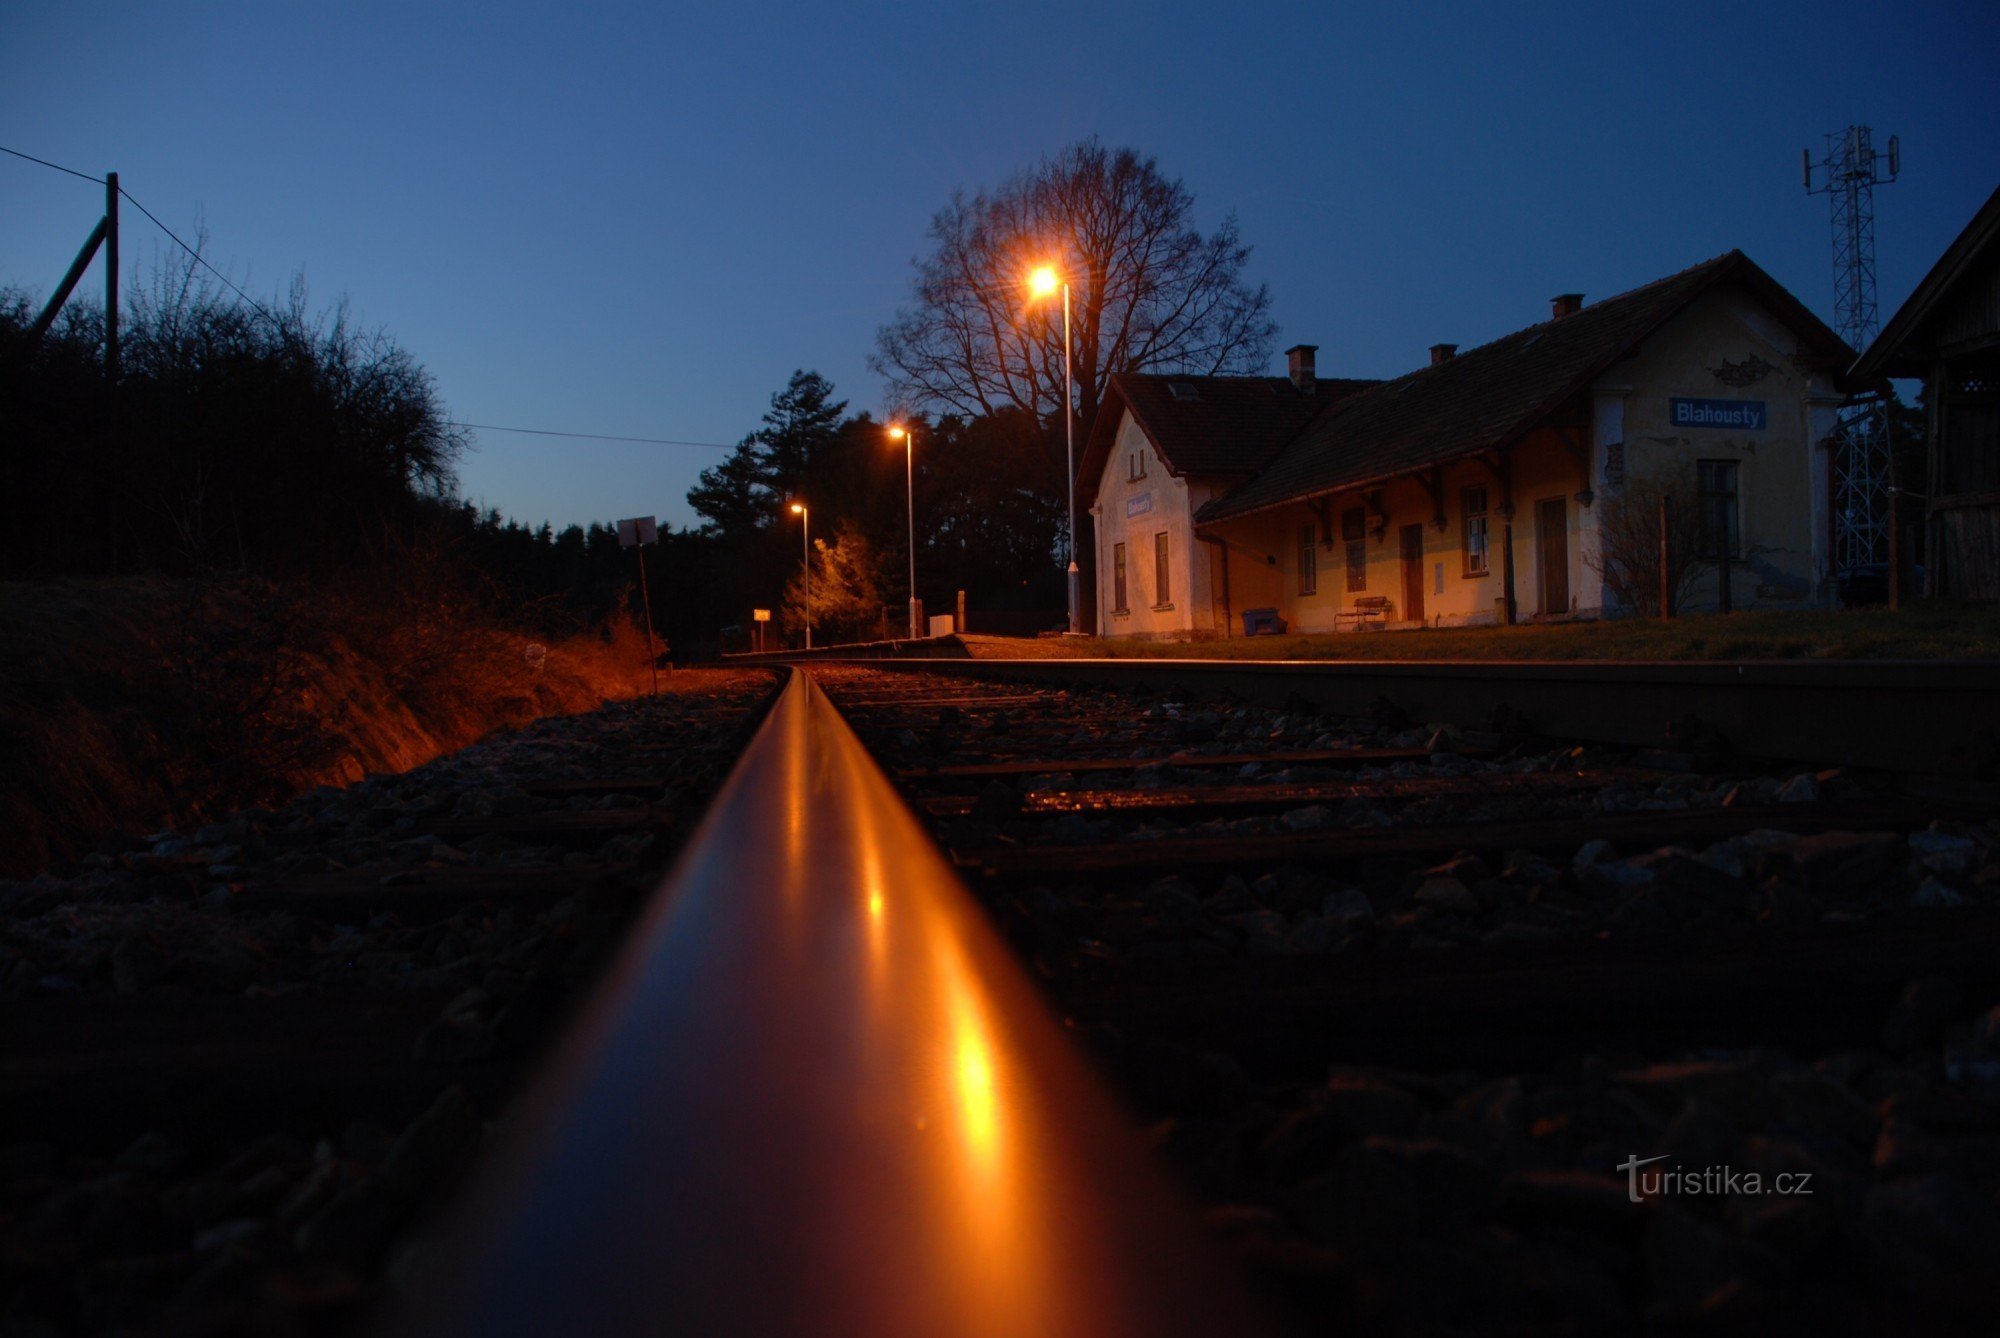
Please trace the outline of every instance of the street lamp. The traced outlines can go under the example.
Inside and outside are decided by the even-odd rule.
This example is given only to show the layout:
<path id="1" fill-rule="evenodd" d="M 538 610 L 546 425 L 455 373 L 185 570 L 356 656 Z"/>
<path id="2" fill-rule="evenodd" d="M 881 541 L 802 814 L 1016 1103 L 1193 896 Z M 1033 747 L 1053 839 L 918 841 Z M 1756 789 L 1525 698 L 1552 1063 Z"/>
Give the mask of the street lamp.
<path id="1" fill-rule="evenodd" d="M 1052 266 L 1042 266 L 1033 271 L 1030 277 L 1031 295 L 1038 297 L 1050 295 L 1060 286 L 1063 296 L 1064 330 L 1064 395 L 1068 500 L 1068 528 L 1069 560 L 1067 572 L 1068 630 L 1071 635 L 1081 635 L 1080 602 L 1080 573 L 1076 558 L 1076 517 L 1075 494 L 1073 383 L 1071 367 L 1071 308 L 1070 285 Z"/>
<path id="2" fill-rule="evenodd" d="M 802 528 L 805 610 L 805 649 L 810 650 L 812 646 L 812 617 L 810 603 L 810 562 L 809 509 L 804 503 L 794 502 L 790 504 L 790 512 L 801 516 Z"/>
<path id="3" fill-rule="evenodd" d="M 891 439 L 902 438 L 906 447 L 906 475 L 909 536 L 909 575 L 908 634 L 914 640 L 922 635 L 920 624 L 920 608 L 915 580 L 913 455 L 914 429 L 902 426 L 891 426 L 888 433 Z"/>

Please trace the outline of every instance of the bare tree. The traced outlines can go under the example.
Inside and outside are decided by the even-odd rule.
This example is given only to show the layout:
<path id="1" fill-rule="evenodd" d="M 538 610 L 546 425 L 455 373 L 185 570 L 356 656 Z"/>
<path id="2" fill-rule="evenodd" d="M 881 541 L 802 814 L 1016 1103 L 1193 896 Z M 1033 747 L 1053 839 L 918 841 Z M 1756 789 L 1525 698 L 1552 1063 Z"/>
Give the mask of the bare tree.
<path id="1" fill-rule="evenodd" d="M 1681 473 L 1664 469 L 1628 477 L 1614 494 L 1600 496 L 1596 503 L 1600 542 L 1596 551 L 1584 558 L 1603 581 L 1608 603 L 1644 616 L 1660 616 L 1663 501 L 1670 502 L 1666 549 L 1666 576 L 1676 607 L 1685 599 L 1702 568 L 1697 558 L 1700 523 L 1697 495 L 1690 479 Z"/>
<path id="2" fill-rule="evenodd" d="M 1233 214 L 1206 236 L 1193 227 L 1194 196 L 1180 181 L 1162 177 L 1154 160 L 1129 149 L 1108 150 L 1093 139 L 1067 147 L 992 193 L 955 198 L 931 220 L 935 252 L 917 261 L 912 304 L 879 332 L 872 367 L 889 380 L 892 396 L 905 405 L 980 417 L 1011 405 L 1060 422 L 1063 354 L 1060 298 L 1031 305 L 1026 280 L 1033 266 L 1054 264 L 1072 287 L 1077 426 L 1087 432 L 1111 373 L 1150 370 L 1211 374 L 1250 370 L 1266 361 L 1274 333 L 1267 288 L 1248 286 L 1241 275 L 1251 249 L 1239 241 Z"/>

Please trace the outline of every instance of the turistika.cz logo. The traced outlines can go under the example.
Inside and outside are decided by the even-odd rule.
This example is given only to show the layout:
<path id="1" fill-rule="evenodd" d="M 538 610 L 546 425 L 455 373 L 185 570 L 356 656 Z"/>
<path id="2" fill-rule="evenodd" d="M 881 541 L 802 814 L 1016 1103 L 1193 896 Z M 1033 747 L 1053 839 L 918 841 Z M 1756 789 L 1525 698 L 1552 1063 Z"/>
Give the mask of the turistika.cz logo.
<path id="1" fill-rule="evenodd" d="M 1645 1158 L 1629 1157 L 1616 1168 L 1626 1173 L 1629 1197 L 1635 1204 L 1649 1198 L 1672 1196 L 1723 1196 L 1776 1194 L 1781 1195 L 1811 1195 L 1813 1173 L 1807 1171 L 1783 1172 L 1767 1177 L 1760 1172 L 1716 1165 L 1697 1169 L 1666 1168 L 1648 1171 L 1643 1168 L 1668 1159 L 1668 1154 Z"/>

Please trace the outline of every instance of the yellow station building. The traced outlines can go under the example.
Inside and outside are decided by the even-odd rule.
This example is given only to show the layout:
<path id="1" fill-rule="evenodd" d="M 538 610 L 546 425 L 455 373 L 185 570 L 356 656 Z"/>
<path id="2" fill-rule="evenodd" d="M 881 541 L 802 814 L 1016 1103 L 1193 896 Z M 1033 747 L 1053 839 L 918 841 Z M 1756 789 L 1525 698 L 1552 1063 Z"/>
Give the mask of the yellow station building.
<path id="1" fill-rule="evenodd" d="M 1293 347 L 1286 377 L 1114 376 L 1080 462 L 1080 485 L 1095 521 L 1097 629 L 1106 636 L 1202 638 L 1238 635 L 1273 611 L 1289 631 L 1321 632 L 1371 626 L 1457 626 L 1510 620 L 1553 619 L 1617 616 L 1596 562 L 1601 504 L 1636 477 L 1684 474 L 1698 500 L 1703 565 L 1683 609 L 1718 606 L 1716 546 L 1726 542 L 1733 607 L 1805 607 L 1831 599 L 1831 447 L 1851 352 L 1828 326 L 1738 250 L 1640 288 L 1587 306 L 1573 293 L 1552 299 L 1552 318 L 1466 352 L 1436 344 L 1426 366 L 1388 382 L 1319 379 L 1312 345 Z"/>

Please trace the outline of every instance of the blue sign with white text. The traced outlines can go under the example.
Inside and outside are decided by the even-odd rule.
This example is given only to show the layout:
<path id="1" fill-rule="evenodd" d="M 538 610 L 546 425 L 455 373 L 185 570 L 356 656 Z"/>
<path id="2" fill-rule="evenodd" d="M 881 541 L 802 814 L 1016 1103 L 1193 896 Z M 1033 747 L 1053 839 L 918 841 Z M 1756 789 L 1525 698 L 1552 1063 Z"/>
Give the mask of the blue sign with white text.
<path id="1" fill-rule="evenodd" d="M 1150 512 L 1152 508 L 1152 494 L 1148 492 L 1127 498 L 1126 511 L 1128 518 Z"/>
<path id="2" fill-rule="evenodd" d="M 1671 423 L 1677 427 L 1736 429 L 1748 431 L 1764 431 L 1767 423 L 1766 403 L 1762 401 L 1670 398 Z"/>

